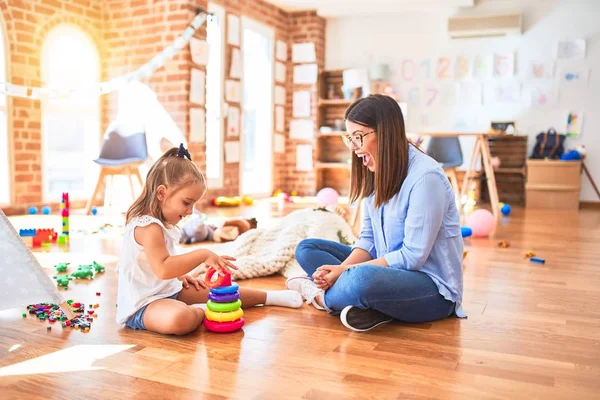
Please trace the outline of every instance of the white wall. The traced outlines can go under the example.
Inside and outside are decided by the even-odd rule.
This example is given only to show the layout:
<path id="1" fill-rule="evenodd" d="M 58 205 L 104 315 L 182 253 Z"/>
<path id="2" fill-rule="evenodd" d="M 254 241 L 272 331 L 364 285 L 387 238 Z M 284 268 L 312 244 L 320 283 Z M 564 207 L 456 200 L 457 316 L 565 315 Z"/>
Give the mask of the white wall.
<path id="1" fill-rule="evenodd" d="M 515 52 L 515 81 L 522 83 L 522 99 L 520 103 L 508 105 L 489 105 L 487 91 L 499 80 L 491 78 L 481 80 L 484 91 L 483 105 L 466 107 L 459 103 L 455 106 L 413 107 L 408 109 L 407 127 L 408 131 L 444 130 L 448 131 L 487 130 L 490 121 L 515 120 L 520 133 L 529 135 L 529 153 L 533 147 L 537 133 L 554 126 L 561 133 L 565 128 L 566 114 L 570 111 L 583 111 L 584 120 L 581 137 L 567 139 L 568 148 L 584 143 L 588 151 L 587 167 L 600 185 L 600 0 L 481 0 L 474 9 L 460 10 L 460 14 L 484 14 L 508 12 L 523 12 L 524 33 L 520 36 L 509 37 L 453 40 L 449 38 L 446 31 L 448 12 L 409 12 L 400 14 L 347 17 L 327 20 L 326 45 L 326 69 L 338 69 L 356 67 L 367 67 L 374 62 L 389 64 L 391 69 L 390 79 L 402 100 L 406 99 L 407 91 L 416 85 L 441 85 L 435 76 L 426 82 L 410 82 L 403 79 L 401 72 L 402 61 L 408 57 L 417 61 L 430 57 L 434 73 L 437 59 L 442 56 L 466 56 L 472 60 L 477 54 Z M 586 57 L 584 61 L 556 60 L 557 40 L 586 39 Z M 560 68 L 571 64 L 588 66 L 590 73 L 587 85 L 567 86 L 558 80 Z M 532 109 L 530 101 L 532 91 L 536 86 L 557 89 L 559 94 L 558 106 Z M 528 68 L 532 60 L 555 60 L 555 74 L 553 79 L 542 81 L 529 79 Z M 582 178 L 581 201 L 599 201 L 588 180 Z M 466 158 L 470 153 L 470 143 L 465 139 L 463 149 Z"/>

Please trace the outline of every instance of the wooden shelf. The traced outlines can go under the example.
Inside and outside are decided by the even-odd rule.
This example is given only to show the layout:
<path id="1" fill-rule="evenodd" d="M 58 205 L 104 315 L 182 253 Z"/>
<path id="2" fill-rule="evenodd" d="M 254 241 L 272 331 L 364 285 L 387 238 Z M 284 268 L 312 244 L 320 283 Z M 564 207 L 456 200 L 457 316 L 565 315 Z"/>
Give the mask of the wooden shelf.
<path id="1" fill-rule="evenodd" d="M 353 102 L 352 100 L 336 99 L 319 99 L 318 104 L 320 106 L 349 106 Z"/>
<path id="2" fill-rule="evenodd" d="M 496 174 L 510 174 L 512 173 L 525 175 L 525 168 L 505 168 L 501 167 L 494 170 L 495 175 Z"/>
<path id="3" fill-rule="evenodd" d="M 318 169 L 350 169 L 351 165 L 351 164 L 340 162 L 316 162 L 314 166 Z"/>

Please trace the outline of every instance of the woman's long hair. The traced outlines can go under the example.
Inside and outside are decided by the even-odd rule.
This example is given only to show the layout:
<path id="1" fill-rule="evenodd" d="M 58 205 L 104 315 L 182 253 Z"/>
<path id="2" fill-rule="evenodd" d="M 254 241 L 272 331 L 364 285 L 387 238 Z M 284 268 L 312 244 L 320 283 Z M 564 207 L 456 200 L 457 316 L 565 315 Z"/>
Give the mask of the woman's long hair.
<path id="1" fill-rule="evenodd" d="M 352 159 L 350 195 L 351 202 L 367 197 L 374 193 L 374 204 L 376 208 L 382 206 L 398 193 L 407 175 L 408 167 L 408 148 L 409 144 L 406 136 L 404 120 L 401 109 L 396 101 L 388 96 L 378 94 L 359 99 L 349 106 L 345 114 L 345 120 L 376 130 L 377 140 L 377 160 L 376 169 L 373 173 L 363 164 L 362 159 L 353 153 Z"/>

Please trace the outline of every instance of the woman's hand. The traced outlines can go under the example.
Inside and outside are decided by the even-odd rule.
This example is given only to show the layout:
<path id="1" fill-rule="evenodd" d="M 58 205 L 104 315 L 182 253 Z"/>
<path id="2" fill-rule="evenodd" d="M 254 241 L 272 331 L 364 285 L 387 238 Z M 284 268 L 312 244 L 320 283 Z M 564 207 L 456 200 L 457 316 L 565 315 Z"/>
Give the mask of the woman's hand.
<path id="1" fill-rule="evenodd" d="M 202 288 L 206 288 L 204 281 L 200 279 L 187 274 L 176 278 L 179 279 L 182 283 L 184 288 L 187 289 L 190 287 L 190 284 L 194 286 L 198 291 Z"/>
<path id="2" fill-rule="evenodd" d="M 317 269 L 313 275 L 313 280 L 316 285 L 322 290 L 326 290 L 332 287 L 335 283 L 339 277 L 347 268 L 347 266 L 339 265 L 323 265 Z"/>
<path id="3" fill-rule="evenodd" d="M 239 269 L 231 262 L 237 260 L 233 257 L 229 256 L 220 256 L 214 253 L 215 252 L 208 251 L 208 255 L 204 261 L 204 263 L 208 268 L 212 267 L 219 272 L 227 273 L 228 274 L 232 274 L 231 270 L 235 270 Z"/>

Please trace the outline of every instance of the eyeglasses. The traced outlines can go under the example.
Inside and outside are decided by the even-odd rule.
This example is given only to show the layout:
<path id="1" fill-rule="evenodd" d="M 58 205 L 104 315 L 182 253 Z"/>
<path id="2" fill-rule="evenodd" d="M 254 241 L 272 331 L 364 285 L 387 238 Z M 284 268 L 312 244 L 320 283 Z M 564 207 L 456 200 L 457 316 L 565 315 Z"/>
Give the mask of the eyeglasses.
<path id="1" fill-rule="evenodd" d="M 372 133 L 377 132 L 375 130 L 368 132 L 364 133 L 360 131 L 356 131 L 349 135 L 342 135 L 342 139 L 347 147 L 351 148 L 355 147 L 358 148 L 362 148 L 364 141 L 364 137 Z"/>

